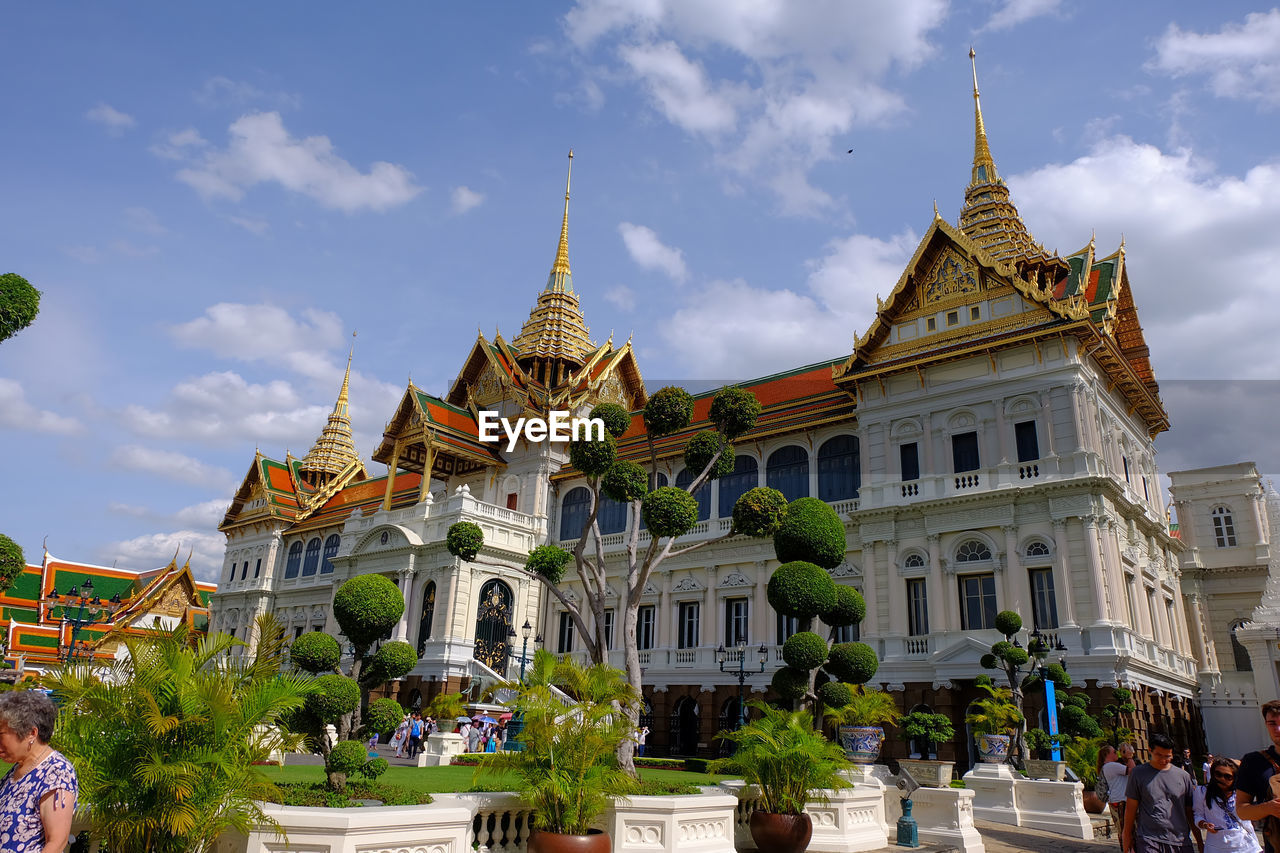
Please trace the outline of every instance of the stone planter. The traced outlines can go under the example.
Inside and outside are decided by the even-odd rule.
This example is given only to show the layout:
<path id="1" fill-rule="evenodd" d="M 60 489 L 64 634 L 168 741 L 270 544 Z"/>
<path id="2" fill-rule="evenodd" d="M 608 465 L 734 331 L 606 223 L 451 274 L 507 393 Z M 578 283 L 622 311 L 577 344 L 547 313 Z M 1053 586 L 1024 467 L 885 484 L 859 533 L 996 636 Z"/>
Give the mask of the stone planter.
<path id="1" fill-rule="evenodd" d="M 880 727 L 858 726 L 839 726 L 838 731 L 839 741 L 850 761 L 856 765 L 867 765 L 874 764 L 880 753 L 882 744 L 885 737 L 884 729 Z"/>
<path id="2" fill-rule="evenodd" d="M 1065 761 L 1044 760 L 1036 759 L 1027 759 L 1025 763 L 1026 773 L 1029 778 L 1037 780 L 1044 780 L 1060 782 L 1064 780 L 1067 766 Z"/>
<path id="3" fill-rule="evenodd" d="M 903 759 L 898 762 L 900 768 L 907 770 L 917 783 L 924 787 L 935 788 L 948 788 L 953 777 L 954 762 L 945 761 L 914 759 Z"/>
<path id="4" fill-rule="evenodd" d="M 989 764 L 1004 764 L 1007 760 L 1011 743 L 1011 739 L 1009 735 L 979 734 L 976 738 L 980 761 Z"/>

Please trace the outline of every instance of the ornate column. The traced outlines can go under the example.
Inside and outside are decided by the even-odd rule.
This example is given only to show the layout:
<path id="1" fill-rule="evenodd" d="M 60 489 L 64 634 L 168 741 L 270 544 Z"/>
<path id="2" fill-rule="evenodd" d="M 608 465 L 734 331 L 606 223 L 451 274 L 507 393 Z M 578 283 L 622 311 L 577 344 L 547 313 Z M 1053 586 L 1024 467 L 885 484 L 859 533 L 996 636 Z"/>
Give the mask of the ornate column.
<path id="1" fill-rule="evenodd" d="M 1005 411 L 1005 401 L 1003 397 L 992 401 L 995 408 L 995 427 L 997 434 L 998 462 L 1003 465 L 1011 461 L 1009 450 L 1008 432 Z"/>
<path id="2" fill-rule="evenodd" d="M 1091 592 L 1094 600 L 1092 604 L 1096 615 L 1095 623 L 1106 623 L 1113 620 L 1111 614 L 1115 604 L 1109 610 L 1104 575 L 1105 569 L 1100 551 L 1101 546 L 1098 534 L 1098 516 L 1089 515 L 1081 518 L 1083 538 L 1090 578 Z M 1116 595 L 1121 591 L 1117 588 Z"/>
<path id="3" fill-rule="evenodd" d="M 767 586 L 770 574 L 767 570 L 768 562 L 761 560 L 754 563 L 755 572 L 754 597 L 751 605 L 753 609 L 753 639 L 758 638 L 758 642 L 773 645 L 769 628 L 770 616 L 773 612 L 767 600 Z"/>
<path id="4" fill-rule="evenodd" d="M 1125 575 L 1118 538 L 1118 527 L 1113 518 L 1106 516 L 1104 524 L 1100 526 L 1100 538 L 1102 542 L 1102 553 L 1105 564 L 1111 572 L 1111 576 L 1115 583 L 1114 588 L 1119 589 L 1123 588 Z M 1113 613 L 1118 609 L 1119 603 L 1113 601 Z M 1135 606 L 1140 612 L 1143 608 L 1136 605 L 1143 603 L 1135 601 Z"/>
<path id="5" fill-rule="evenodd" d="M 400 569 L 397 573 L 404 603 L 404 613 L 394 630 L 393 639 L 408 642 L 409 634 L 409 627 L 414 611 L 414 599 L 413 592 L 415 572 L 415 555 L 410 553 L 408 567 Z"/>
<path id="6" fill-rule="evenodd" d="M 1075 598 L 1073 581 L 1069 558 L 1069 545 L 1066 533 L 1066 519 L 1052 519 L 1055 548 L 1054 562 L 1055 590 L 1058 603 L 1062 610 L 1062 623 L 1064 627 L 1077 625 L 1075 610 Z"/>
<path id="7" fill-rule="evenodd" d="M 398 439 L 394 442 L 391 462 L 388 466 L 388 471 L 386 487 L 382 503 L 382 509 L 386 511 L 390 510 L 394 489 L 394 485 L 398 468 L 401 449 L 401 441 Z"/>
<path id="8" fill-rule="evenodd" d="M 905 601 L 905 583 L 899 571 L 898 543 L 896 539 L 890 539 L 885 542 L 887 554 L 886 559 L 886 582 L 888 586 L 888 604 L 889 608 L 888 633 L 892 636 L 907 636 L 907 609 Z"/>
<path id="9" fill-rule="evenodd" d="M 701 632 L 698 645 L 714 647 L 720 643 L 724 635 L 722 622 L 723 614 L 717 606 L 716 592 L 718 569 L 717 565 L 707 565 L 706 570 L 706 589 L 704 593 L 703 615 L 700 627 L 707 626 Z"/>
<path id="10" fill-rule="evenodd" d="M 875 543 L 863 543 L 863 553 L 864 561 L 863 570 L 863 592 L 867 607 L 866 617 L 862 624 L 862 632 L 864 636 L 877 636 L 884 631 L 878 618 L 877 575 L 879 570 L 875 556 Z M 871 544 L 870 549 L 866 546 Z"/>
<path id="11" fill-rule="evenodd" d="M 1005 545 L 1005 588 L 1007 603 L 1006 607 L 1022 615 L 1025 623 L 1029 621 L 1033 613 L 1028 606 L 1030 602 L 1029 591 L 1029 581 L 1022 569 L 1022 563 L 1018 549 L 1017 535 L 1018 529 L 1017 525 L 1002 525 Z"/>
<path id="12" fill-rule="evenodd" d="M 1258 544 L 1263 545 L 1269 545 L 1269 527 L 1265 518 L 1263 509 L 1264 497 L 1261 493 L 1251 496 L 1250 502 L 1252 506 L 1253 516 L 1258 536 Z"/>
<path id="13" fill-rule="evenodd" d="M 1192 653 L 1198 662 L 1200 674 L 1214 673 L 1218 671 L 1215 661 L 1210 659 L 1206 643 L 1207 632 L 1203 617 L 1203 596 L 1198 588 L 1187 595 L 1185 599 L 1190 609 L 1191 613 L 1189 632 Z"/>
<path id="14" fill-rule="evenodd" d="M 870 447 L 869 436 L 869 430 L 864 427 L 860 427 L 857 432 L 859 447 L 860 482 L 863 488 L 872 484 L 872 474 L 870 466 L 870 453 L 863 449 Z M 886 470 L 881 480 L 888 480 L 888 471 L 891 467 L 890 461 L 886 459 Z"/>
<path id="15" fill-rule="evenodd" d="M 1056 437 L 1053 425 L 1053 404 L 1051 391 L 1042 391 L 1039 396 L 1045 429 L 1046 449 L 1048 453 L 1042 453 L 1042 456 L 1057 456 Z"/>
<path id="16" fill-rule="evenodd" d="M 662 572 L 660 604 L 658 615 L 659 622 L 660 646 L 668 649 L 674 647 L 674 624 L 678 616 L 672 612 L 671 597 L 671 590 L 672 584 L 670 571 Z"/>

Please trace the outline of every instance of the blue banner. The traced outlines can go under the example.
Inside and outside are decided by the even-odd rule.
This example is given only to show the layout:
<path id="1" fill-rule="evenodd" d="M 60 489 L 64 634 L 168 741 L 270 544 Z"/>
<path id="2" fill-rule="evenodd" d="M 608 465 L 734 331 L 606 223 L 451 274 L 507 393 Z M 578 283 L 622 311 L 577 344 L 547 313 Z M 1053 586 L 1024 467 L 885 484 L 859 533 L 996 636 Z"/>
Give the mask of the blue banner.
<path id="1" fill-rule="evenodd" d="M 1047 707 L 1048 731 L 1051 736 L 1059 734 L 1058 711 L 1056 704 L 1055 683 L 1046 677 L 1044 681 Z M 1061 748 L 1055 743 L 1052 749 L 1052 761 L 1062 761 Z"/>

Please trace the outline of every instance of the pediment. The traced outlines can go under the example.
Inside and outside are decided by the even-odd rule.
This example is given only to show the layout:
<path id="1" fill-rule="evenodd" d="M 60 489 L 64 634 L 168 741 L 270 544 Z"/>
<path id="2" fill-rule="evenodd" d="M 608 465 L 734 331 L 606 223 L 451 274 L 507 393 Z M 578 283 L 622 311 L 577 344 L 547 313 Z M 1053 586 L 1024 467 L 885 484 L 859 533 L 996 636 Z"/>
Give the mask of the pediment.
<path id="1" fill-rule="evenodd" d="M 421 538 L 411 530 L 397 525 L 382 525 L 373 529 L 363 536 L 352 551 L 352 556 L 386 551 L 390 551 L 423 544 Z"/>
<path id="2" fill-rule="evenodd" d="M 984 643 L 973 636 L 964 636 L 949 646 L 936 652 L 932 657 L 932 661 L 936 664 L 955 663 L 971 664 L 974 674 L 982 672 L 979 661 L 981 657 L 991 651 L 991 643 Z"/>

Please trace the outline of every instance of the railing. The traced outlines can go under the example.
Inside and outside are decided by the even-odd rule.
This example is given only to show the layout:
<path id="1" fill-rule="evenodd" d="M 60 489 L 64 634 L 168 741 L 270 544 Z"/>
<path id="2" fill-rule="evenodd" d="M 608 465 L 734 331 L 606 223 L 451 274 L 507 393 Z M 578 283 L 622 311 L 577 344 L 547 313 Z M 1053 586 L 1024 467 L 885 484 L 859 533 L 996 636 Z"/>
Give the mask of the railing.
<path id="1" fill-rule="evenodd" d="M 919 488 L 918 484 L 914 482 L 906 483 L 901 486 L 901 497 L 911 497 L 918 496 L 919 492 Z"/>
<path id="2" fill-rule="evenodd" d="M 955 489 L 962 490 L 972 488 L 977 488 L 980 484 L 980 479 L 978 474 L 965 474 L 963 475 L 958 475 L 954 477 Z"/>
<path id="3" fill-rule="evenodd" d="M 492 794 L 472 794 L 467 796 L 475 805 L 476 813 L 472 820 L 467 849 L 495 853 L 525 853 L 532 828 L 532 809 L 517 796 L 507 793 Z"/>
<path id="4" fill-rule="evenodd" d="M 1022 465 L 1019 466 L 1019 478 L 1024 480 L 1038 478 L 1040 474 L 1039 464 L 1034 464 Z"/>
<path id="5" fill-rule="evenodd" d="M 930 643 L 928 637 L 908 637 L 905 642 L 905 649 L 907 657 L 927 657 L 930 653 Z"/>
<path id="6" fill-rule="evenodd" d="M 643 666 L 651 665 L 652 660 L 652 650 L 640 650 L 638 653 L 639 663 Z"/>
<path id="7" fill-rule="evenodd" d="M 677 649 L 674 653 L 674 660 L 676 665 L 692 665 L 696 663 L 697 649 Z"/>

